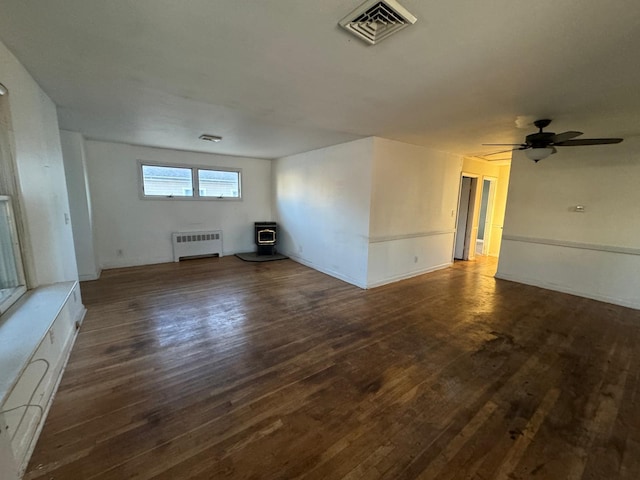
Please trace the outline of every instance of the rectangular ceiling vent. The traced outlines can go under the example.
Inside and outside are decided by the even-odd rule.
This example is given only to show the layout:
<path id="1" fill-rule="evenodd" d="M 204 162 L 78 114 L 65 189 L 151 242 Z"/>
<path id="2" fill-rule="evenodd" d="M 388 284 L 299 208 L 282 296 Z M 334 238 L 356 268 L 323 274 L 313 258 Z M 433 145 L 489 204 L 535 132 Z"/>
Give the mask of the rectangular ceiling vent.
<path id="1" fill-rule="evenodd" d="M 416 22 L 417 18 L 410 13 L 395 0 L 369 0 L 353 11 L 339 22 L 338 24 L 359 38 L 372 45 L 378 43 L 392 34 Z"/>

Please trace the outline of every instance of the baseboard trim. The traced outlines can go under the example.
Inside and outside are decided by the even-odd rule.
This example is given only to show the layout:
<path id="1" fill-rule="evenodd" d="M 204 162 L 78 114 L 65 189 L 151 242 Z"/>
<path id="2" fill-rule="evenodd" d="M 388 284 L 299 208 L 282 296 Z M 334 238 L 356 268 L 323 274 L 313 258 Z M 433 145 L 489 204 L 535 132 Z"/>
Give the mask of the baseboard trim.
<path id="1" fill-rule="evenodd" d="M 377 287 L 407 279 L 429 273 L 450 267 L 453 263 L 451 262 L 442 264 L 410 272 L 403 274 L 395 275 L 379 281 L 369 283 L 367 287 L 368 289 Z"/>
<path id="2" fill-rule="evenodd" d="M 287 256 L 291 259 L 301 264 L 318 271 L 363 289 L 367 288 L 366 284 L 359 282 L 353 278 L 330 269 L 320 267 L 316 264 L 301 257 L 297 255 L 286 252 L 281 252 L 282 254 Z"/>
<path id="3" fill-rule="evenodd" d="M 101 271 L 104 270 L 133 267 L 139 266 L 152 265 L 167 263 L 176 263 L 173 257 L 161 257 L 163 258 L 145 259 L 131 259 L 127 260 L 106 262 L 101 265 Z M 211 256 L 207 255 L 203 255 L 202 258 L 220 258 L 234 255 L 239 251 L 223 251 L 221 255 L 217 256 L 213 255 Z M 255 250 L 255 245 L 254 247 L 253 247 L 243 251 L 251 251 Z"/>
<path id="4" fill-rule="evenodd" d="M 101 274 L 101 269 L 99 272 L 95 274 L 91 274 L 79 275 L 79 281 L 92 281 L 97 280 L 99 279 Z"/>
<path id="5" fill-rule="evenodd" d="M 168 258 L 157 258 L 152 260 L 150 259 L 134 259 L 110 262 L 106 262 L 100 266 L 103 271 L 104 270 L 132 267 L 139 266 L 159 264 L 166 263 L 173 263 L 173 257 Z"/>
<path id="6" fill-rule="evenodd" d="M 602 302 L 621 306 L 634 309 L 640 310 L 640 302 L 636 302 L 626 299 L 622 299 L 615 297 L 595 294 L 588 292 L 579 291 L 568 287 L 567 286 L 549 282 L 540 281 L 535 279 L 514 275 L 506 274 L 498 272 L 494 277 L 498 279 L 515 282 L 549 290 L 556 291 Z"/>

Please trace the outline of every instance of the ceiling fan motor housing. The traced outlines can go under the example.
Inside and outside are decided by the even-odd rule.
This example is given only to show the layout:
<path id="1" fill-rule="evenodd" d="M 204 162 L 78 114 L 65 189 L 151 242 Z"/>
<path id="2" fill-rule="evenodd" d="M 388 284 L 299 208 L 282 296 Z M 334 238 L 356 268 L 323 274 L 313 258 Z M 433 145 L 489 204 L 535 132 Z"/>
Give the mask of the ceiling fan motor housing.
<path id="1" fill-rule="evenodd" d="M 549 119 L 541 119 L 534 121 L 534 123 L 535 127 L 540 129 L 541 130 L 547 127 L 551 122 L 551 120 Z"/>
<path id="2" fill-rule="evenodd" d="M 545 148 L 553 143 L 554 132 L 541 132 L 532 134 L 526 136 L 526 145 L 535 148 Z"/>

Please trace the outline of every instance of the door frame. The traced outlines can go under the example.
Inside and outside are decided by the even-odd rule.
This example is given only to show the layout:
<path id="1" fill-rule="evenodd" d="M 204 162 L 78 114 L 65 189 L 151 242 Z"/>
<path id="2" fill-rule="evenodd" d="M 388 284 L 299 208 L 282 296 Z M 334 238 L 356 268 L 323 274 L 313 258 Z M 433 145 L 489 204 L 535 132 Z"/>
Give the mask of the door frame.
<path id="1" fill-rule="evenodd" d="M 475 240 L 477 237 L 477 232 L 478 228 L 474 221 L 475 215 L 476 217 L 478 184 L 480 175 L 463 171 L 460 175 L 457 209 L 455 223 L 455 233 L 453 241 L 452 254 L 452 263 L 456 260 L 455 253 L 456 240 L 459 234 L 458 225 L 460 210 L 460 204 L 462 192 L 462 183 L 464 177 L 471 179 L 470 196 L 469 207 L 467 213 L 467 218 L 464 235 L 465 234 L 462 260 L 472 260 L 475 256 Z"/>

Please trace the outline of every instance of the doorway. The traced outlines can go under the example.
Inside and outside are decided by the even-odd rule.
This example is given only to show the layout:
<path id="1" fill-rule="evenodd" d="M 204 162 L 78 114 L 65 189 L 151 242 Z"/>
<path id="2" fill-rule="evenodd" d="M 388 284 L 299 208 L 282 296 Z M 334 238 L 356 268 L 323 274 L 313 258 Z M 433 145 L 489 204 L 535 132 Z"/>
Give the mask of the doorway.
<path id="1" fill-rule="evenodd" d="M 461 179 L 460 193 L 458 209 L 458 215 L 456 227 L 456 233 L 454 249 L 454 259 L 461 260 L 468 260 L 473 257 L 472 247 L 473 229 L 473 220 L 478 177 L 463 175 Z"/>
<path id="2" fill-rule="evenodd" d="M 492 230 L 496 188 L 497 179 L 492 177 L 484 177 L 482 184 L 482 188 L 477 235 L 475 253 L 479 255 L 488 255 L 490 248 L 490 244 L 492 236 Z"/>

